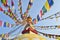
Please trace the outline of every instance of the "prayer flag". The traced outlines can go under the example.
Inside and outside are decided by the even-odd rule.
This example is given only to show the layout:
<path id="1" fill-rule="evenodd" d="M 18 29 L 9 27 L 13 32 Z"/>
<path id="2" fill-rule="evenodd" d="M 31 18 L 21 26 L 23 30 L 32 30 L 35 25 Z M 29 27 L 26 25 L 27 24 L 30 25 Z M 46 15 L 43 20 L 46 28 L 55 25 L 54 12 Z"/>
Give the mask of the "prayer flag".
<path id="1" fill-rule="evenodd" d="M 37 16 L 37 20 L 40 21 L 40 18 L 38 14 Z"/>
<path id="2" fill-rule="evenodd" d="M 6 22 L 4 22 L 4 27 L 6 27 Z"/>
<path id="3" fill-rule="evenodd" d="M 50 7 L 48 1 L 46 1 L 45 6 L 45 7 L 47 10 L 48 12 L 50 9 Z"/>
<path id="4" fill-rule="evenodd" d="M 2 26 L 2 21 L 0 19 L 0 26 Z"/>
<path id="5" fill-rule="evenodd" d="M 42 18 L 43 12 L 42 14 L 42 10 L 40 10 L 40 18 Z"/>
<path id="6" fill-rule="evenodd" d="M 47 12 L 47 10 L 44 5 L 42 9 L 43 14 Z"/>
<path id="7" fill-rule="evenodd" d="M 0 11 L 3 11 L 2 7 L 0 7 Z"/>
<path id="8" fill-rule="evenodd" d="M 35 19 L 33 19 L 33 23 L 36 24 L 37 22 L 37 20 Z"/>
<path id="9" fill-rule="evenodd" d="M 49 5 L 50 7 L 54 4 L 53 0 L 48 0 Z"/>

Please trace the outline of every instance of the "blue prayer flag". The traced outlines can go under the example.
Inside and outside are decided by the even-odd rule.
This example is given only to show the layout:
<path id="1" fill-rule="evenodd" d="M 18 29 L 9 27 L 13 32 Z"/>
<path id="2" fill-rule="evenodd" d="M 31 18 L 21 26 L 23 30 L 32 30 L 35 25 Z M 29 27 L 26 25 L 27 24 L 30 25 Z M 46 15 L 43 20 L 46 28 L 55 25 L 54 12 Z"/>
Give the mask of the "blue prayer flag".
<path id="1" fill-rule="evenodd" d="M 40 21 L 40 18 L 38 14 L 37 16 L 37 20 Z"/>
<path id="2" fill-rule="evenodd" d="M 4 27 L 6 27 L 6 22 L 4 22 Z"/>
<path id="3" fill-rule="evenodd" d="M 53 0 L 48 0 L 48 1 L 50 8 L 53 4 L 54 3 Z"/>

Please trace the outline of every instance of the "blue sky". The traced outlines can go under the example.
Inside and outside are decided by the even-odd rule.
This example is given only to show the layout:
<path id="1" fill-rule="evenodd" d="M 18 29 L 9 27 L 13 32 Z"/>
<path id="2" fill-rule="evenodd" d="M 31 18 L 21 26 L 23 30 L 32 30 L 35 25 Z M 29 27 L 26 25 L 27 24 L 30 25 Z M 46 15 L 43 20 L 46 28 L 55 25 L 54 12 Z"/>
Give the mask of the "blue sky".
<path id="1" fill-rule="evenodd" d="M 39 14 L 39 11 L 42 9 L 43 6 L 46 1 L 46 0 L 34 0 L 32 8 L 29 10 L 29 14 L 32 18 L 36 18 L 38 13 Z M 55 17 L 54 19 L 46 19 L 46 20 L 39 21 L 35 26 L 46 26 L 46 25 L 60 25 L 60 18 L 58 18 L 58 21 L 56 21 Z M 51 8 L 50 11 L 48 11 L 47 13 L 45 13 L 45 15 L 43 15 L 43 18 L 45 18 L 53 14 L 55 14 L 56 12 L 60 11 L 60 6 L 59 3 L 60 3 L 60 0 L 54 0 L 54 5 Z M 8 22 L 12 24 L 15 24 L 15 22 L 9 16 L 7 16 L 5 14 L 3 14 L 3 12 L 0 12 L 0 20 L 4 21 L 4 22 Z M 0 27 L 0 34 L 9 32 L 9 31 L 13 30 L 18 27 L 18 26 L 12 28 L 7 28 L 7 27 Z M 26 10 L 29 0 L 22 0 L 22 11 L 24 13 Z M 15 8 L 17 10 L 18 9 L 17 3 L 19 2 L 17 0 L 14 0 L 14 3 L 15 3 Z M 21 27 L 20 29 L 16 30 L 16 32 L 13 33 L 18 33 L 20 30 L 23 30 L 24 27 Z M 5 9 L 5 7 L 4 6 L 2 6 L 2 3 L 0 2 L 0 6 L 2 6 Z M 10 4 L 10 0 L 7 1 L 9 2 L 9 5 L 12 5 Z M 20 16 L 18 11 L 17 11 L 18 16 Z M 19 31 L 17 32 L 17 31 Z"/>

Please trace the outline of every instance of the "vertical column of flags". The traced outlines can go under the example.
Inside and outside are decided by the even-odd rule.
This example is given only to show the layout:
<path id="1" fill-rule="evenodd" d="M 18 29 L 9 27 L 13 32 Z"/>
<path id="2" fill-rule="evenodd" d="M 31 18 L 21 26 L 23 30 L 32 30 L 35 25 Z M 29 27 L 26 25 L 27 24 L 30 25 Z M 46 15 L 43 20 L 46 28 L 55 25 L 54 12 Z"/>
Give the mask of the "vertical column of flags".
<path id="1" fill-rule="evenodd" d="M 1 0 L 2 4 L 6 7 L 8 6 L 7 1 L 8 0 Z"/>
<path id="2" fill-rule="evenodd" d="M 33 4 L 33 0 L 29 0 L 28 6 L 25 13 L 27 14 L 30 9 L 31 8 Z"/>
<path id="3" fill-rule="evenodd" d="M 22 5 L 20 8 L 20 14 L 22 14 Z"/>
<path id="4" fill-rule="evenodd" d="M 21 0 L 19 0 L 18 5 L 19 6 L 21 6 Z"/>
<path id="5" fill-rule="evenodd" d="M 25 12 L 24 11 L 24 16 L 28 17 L 26 16 L 29 14 L 27 14 L 31 7 L 32 7 L 33 1 L 34 0 L 29 0 L 28 6 Z"/>
<path id="6" fill-rule="evenodd" d="M 4 22 L 0 20 L 0 27 L 13 27 L 14 25 L 15 24 L 11 24 L 7 22 Z"/>
<path id="7" fill-rule="evenodd" d="M 12 12 L 14 9 L 14 4 L 13 0 L 11 0 Z"/>
<path id="8" fill-rule="evenodd" d="M 19 0 L 19 2 L 18 2 L 18 9 L 21 15 L 21 18 L 24 19 L 22 18 L 22 1 L 21 0 Z M 19 17 L 18 19 L 20 19 Z M 19 16 L 20 17 L 20 16 Z"/>
<path id="9" fill-rule="evenodd" d="M 28 6 L 25 12 L 23 12 L 25 13 L 21 15 L 22 20 L 23 19 L 22 16 L 24 15 L 26 18 L 28 14 L 27 14 L 31 7 L 32 7 L 33 1 L 34 0 L 29 0 Z"/>
<path id="10" fill-rule="evenodd" d="M 22 4 L 21 0 L 19 0 L 18 5 L 18 9 L 20 12 L 21 15 L 22 13 Z"/>
<path id="11" fill-rule="evenodd" d="M 26 12 L 27 14 L 28 12 L 32 6 L 33 2 L 33 0 L 29 0 L 28 6 Z"/>

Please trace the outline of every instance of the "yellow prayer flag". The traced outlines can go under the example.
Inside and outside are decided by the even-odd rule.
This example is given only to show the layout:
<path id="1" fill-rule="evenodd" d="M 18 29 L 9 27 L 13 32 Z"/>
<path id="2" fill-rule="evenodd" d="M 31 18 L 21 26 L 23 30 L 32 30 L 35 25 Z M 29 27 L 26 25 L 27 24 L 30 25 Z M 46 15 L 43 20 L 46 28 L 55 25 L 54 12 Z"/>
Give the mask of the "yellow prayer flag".
<path id="1" fill-rule="evenodd" d="M 2 37 L 4 37 L 4 34 L 2 34 Z"/>
<path id="2" fill-rule="evenodd" d="M 15 22 L 16 20 L 15 16 L 14 18 L 13 18 Z"/>
<path id="3" fill-rule="evenodd" d="M 45 6 L 45 7 L 47 10 L 48 12 L 50 9 L 50 7 L 48 1 L 46 1 Z"/>
<path id="4" fill-rule="evenodd" d="M 28 11 L 31 7 L 31 5 L 28 5 Z"/>
<path id="5" fill-rule="evenodd" d="M 13 15 L 11 12 L 10 14 L 11 18 Z"/>

